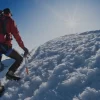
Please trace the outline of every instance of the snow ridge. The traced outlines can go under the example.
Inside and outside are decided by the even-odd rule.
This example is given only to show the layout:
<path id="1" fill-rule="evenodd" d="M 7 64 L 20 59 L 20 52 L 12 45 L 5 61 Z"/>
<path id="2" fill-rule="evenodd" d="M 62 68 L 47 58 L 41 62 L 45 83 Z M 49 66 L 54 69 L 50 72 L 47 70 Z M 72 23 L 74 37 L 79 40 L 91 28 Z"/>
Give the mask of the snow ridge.
<path id="1" fill-rule="evenodd" d="M 100 31 L 96 30 L 98 31 L 85 32 L 88 34 L 74 34 L 68 35 L 49 41 L 37 48 L 33 55 L 32 56 L 29 60 L 29 62 L 27 66 L 29 70 L 29 75 L 26 74 L 25 69 L 26 65 L 23 63 L 21 67 L 18 72 L 19 72 L 22 77 L 23 77 L 21 81 L 18 82 L 12 81 L 7 82 L 6 87 L 7 89 L 4 95 L 0 100 L 99 100 L 100 96 L 100 45 Z M 4 77 L 3 80 L 4 82 Z"/>

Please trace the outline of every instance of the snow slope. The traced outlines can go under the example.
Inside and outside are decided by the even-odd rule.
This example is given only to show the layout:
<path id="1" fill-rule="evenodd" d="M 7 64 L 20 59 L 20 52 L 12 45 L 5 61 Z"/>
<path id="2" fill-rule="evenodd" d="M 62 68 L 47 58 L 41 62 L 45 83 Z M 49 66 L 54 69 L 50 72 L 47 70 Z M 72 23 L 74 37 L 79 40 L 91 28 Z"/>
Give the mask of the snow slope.
<path id="1" fill-rule="evenodd" d="M 46 43 L 37 48 L 28 61 L 28 64 L 27 62 L 23 62 L 23 63 L 17 72 L 17 74 L 21 74 L 22 80 L 18 82 L 12 81 L 6 81 L 5 78 L 2 78 L 2 84 L 5 84 L 6 90 L 3 97 L 0 100 L 100 100 L 100 32 L 98 29 L 97 31 L 83 32 L 85 33 L 68 35 L 49 41 Z M 25 67 L 28 67 L 29 72 L 28 76 L 25 71 Z"/>

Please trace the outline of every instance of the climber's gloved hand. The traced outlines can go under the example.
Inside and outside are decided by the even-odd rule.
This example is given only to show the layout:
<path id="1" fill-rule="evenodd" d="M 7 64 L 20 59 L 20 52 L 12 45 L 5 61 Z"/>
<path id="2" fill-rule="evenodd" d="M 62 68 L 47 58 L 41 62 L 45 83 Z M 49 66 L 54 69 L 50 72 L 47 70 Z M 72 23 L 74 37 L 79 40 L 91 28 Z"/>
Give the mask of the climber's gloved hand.
<path id="1" fill-rule="evenodd" d="M 25 47 L 23 48 L 24 52 L 24 57 L 25 57 L 29 54 L 29 50 Z"/>

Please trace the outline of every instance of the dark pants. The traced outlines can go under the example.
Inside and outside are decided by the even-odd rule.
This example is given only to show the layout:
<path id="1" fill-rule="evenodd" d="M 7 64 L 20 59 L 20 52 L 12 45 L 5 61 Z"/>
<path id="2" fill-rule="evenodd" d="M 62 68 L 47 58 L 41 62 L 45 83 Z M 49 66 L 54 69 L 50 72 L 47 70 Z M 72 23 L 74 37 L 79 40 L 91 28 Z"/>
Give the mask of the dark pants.
<path id="1" fill-rule="evenodd" d="M 23 57 L 14 49 L 11 48 L 13 47 L 8 47 L 10 46 L 0 44 L 0 53 L 5 55 L 15 60 L 15 61 L 9 69 L 9 71 L 11 71 L 15 72 L 18 68 L 22 62 L 23 61 Z"/>
<path id="2" fill-rule="evenodd" d="M 15 50 L 13 49 L 11 53 L 8 57 L 9 57 L 13 59 L 15 59 L 15 61 L 9 69 L 10 72 L 10 70 L 14 72 L 18 69 L 18 68 L 22 62 L 23 61 L 23 57 Z"/>

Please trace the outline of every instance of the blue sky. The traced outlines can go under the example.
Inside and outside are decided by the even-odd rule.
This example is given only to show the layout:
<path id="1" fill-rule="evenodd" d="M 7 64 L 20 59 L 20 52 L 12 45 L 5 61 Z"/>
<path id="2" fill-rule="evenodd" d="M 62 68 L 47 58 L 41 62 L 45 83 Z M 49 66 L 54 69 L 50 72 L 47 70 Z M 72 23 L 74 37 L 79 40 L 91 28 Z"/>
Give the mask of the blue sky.
<path id="1" fill-rule="evenodd" d="M 100 29 L 100 0 L 0 0 L 0 9 L 3 9 L 9 7 L 11 10 L 13 15 L 13 19 L 15 20 L 19 30 L 22 38 L 25 44 L 30 50 L 44 43 L 49 40 L 53 39 L 57 37 L 62 36 L 67 34 L 78 33 L 91 30 L 96 30 Z M 19 50 L 20 50 L 16 42 L 14 41 L 13 43 L 15 48 Z"/>

